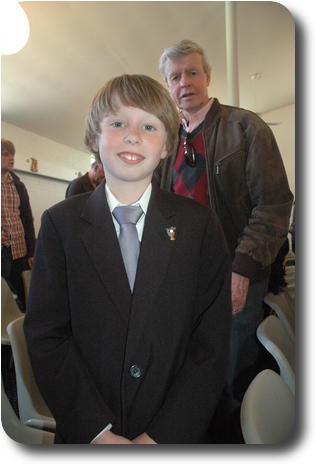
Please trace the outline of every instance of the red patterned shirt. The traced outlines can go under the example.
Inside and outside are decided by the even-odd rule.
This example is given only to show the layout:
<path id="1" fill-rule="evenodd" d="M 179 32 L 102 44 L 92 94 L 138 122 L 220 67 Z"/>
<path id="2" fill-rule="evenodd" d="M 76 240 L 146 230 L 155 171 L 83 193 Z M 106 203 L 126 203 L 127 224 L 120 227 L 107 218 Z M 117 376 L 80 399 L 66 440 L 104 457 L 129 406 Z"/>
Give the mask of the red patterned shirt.
<path id="1" fill-rule="evenodd" d="M 208 207 L 207 190 L 207 178 L 205 154 L 205 150 L 202 131 L 204 123 L 202 123 L 191 133 L 187 133 L 183 127 L 181 130 L 180 144 L 178 150 L 173 173 L 173 187 L 175 193 L 195 200 Z M 192 167 L 187 164 L 185 159 L 183 141 L 186 135 L 187 137 L 187 150 L 191 152 L 193 149 L 195 158 L 195 166 Z"/>
<path id="2" fill-rule="evenodd" d="M 1 183 L 1 248 L 4 246 L 11 246 L 12 256 L 13 259 L 17 259 L 23 257 L 27 254 L 27 248 L 26 246 L 24 228 L 20 216 L 20 199 L 13 180 L 12 176 L 9 174 L 7 181 L 5 183 Z"/>

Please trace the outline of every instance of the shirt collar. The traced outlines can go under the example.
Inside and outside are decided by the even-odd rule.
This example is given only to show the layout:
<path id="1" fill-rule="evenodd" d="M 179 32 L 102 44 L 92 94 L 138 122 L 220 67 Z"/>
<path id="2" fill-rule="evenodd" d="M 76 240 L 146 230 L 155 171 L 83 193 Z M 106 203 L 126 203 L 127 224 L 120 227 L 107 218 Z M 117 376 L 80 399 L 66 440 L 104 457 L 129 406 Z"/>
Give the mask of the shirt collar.
<path id="1" fill-rule="evenodd" d="M 6 183 L 13 182 L 14 184 L 14 180 L 10 173 L 8 173 L 8 176 L 6 180 L 3 184 L 8 184 Z"/>
<path id="2" fill-rule="evenodd" d="M 132 206 L 140 206 L 145 214 L 147 213 L 148 205 L 150 200 L 152 189 L 152 185 L 151 182 L 141 197 L 138 201 L 132 204 Z M 105 187 L 105 191 L 107 200 L 111 213 L 118 206 L 123 206 L 116 198 L 111 191 L 106 182 Z"/>
<path id="3" fill-rule="evenodd" d="M 215 99 L 211 98 L 208 103 L 197 112 L 195 113 L 190 117 L 189 121 L 187 121 L 182 110 L 180 113 L 180 121 L 183 126 L 187 132 L 191 132 L 202 123 L 205 119 L 206 115 L 210 109 L 211 106 L 214 100 Z"/>

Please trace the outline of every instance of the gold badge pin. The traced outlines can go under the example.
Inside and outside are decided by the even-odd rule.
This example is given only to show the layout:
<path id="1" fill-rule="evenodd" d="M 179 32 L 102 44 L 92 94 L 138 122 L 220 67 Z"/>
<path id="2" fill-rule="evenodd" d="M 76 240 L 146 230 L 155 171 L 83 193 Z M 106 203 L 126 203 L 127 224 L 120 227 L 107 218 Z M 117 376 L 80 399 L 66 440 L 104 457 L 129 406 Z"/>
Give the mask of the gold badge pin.
<path id="1" fill-rule="evenodd" d="M 166 229 L 168 235 L 172 241 L 175 240 L 175 233 L 176 227 L 171 227 Z"/>

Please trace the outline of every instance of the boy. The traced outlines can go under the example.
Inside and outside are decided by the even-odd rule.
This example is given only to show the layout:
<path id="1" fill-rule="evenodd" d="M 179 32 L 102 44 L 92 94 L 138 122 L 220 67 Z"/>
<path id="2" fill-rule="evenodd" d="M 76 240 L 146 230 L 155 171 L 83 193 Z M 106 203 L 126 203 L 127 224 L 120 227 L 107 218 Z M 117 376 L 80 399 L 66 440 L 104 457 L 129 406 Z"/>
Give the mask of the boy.
<path id="1" fill-rule="evenodd" d="M 109 443 L 113 444 L 208 443 L 207 430 L 223 386 L 227 369 L 231 308 L 230 281 L 230 258 L 217 218 L 213 212 L 193 201 L 163 191 L 151 184 L 152 173 L 176 144 L 178 128 L 178 113 L 166 89 L 151 78 L 140 75 L 123 75 L 107 83 L 94 98 L 87 118 L 86 143 L 104 167 L 105 181 L 93 192 L 71 198 L 51 208 L 44 213 L 36 250 L 30 291 L 24 328 L 30 357 L 36 379 L 43 396 L 56 420 L 56 443 Z M 115 208 L 121 205 L 141 206 L 143 212 L 136 226 L 141 247 L 134 285 L 127 274 L 119 244 L 120 230 Z"/>

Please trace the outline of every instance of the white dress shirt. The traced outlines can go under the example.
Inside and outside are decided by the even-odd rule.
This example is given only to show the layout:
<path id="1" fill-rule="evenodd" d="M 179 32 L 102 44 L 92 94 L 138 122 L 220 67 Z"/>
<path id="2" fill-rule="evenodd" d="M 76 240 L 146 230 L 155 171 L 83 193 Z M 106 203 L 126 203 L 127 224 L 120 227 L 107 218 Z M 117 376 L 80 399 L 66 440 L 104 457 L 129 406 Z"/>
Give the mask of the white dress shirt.
<path id="1" fill-rule="evenodd" d="M 184 111 L 181 111 L 179 117 L 180 115 L 180 121 L 187 133 L 190 133 L 201 124 L 204 120 L 213 103 L 214 99 L 210 98 L 209 102 L 197 112 L 190 116 L 186 115 L 186 117 Z"/>
<path id="2" fill-rule="evenodd" d="M 147 212 L 148 206 L 150 200 L 152 189 L 152 185 L 151 182 L 139 200 L 130 206 L 139 206 L 143 209 L 143 214 L 138 221 L 136 225 L 137 230 L 140 243 L 141 242 L 144 228 L 145 218 Z M 115 218 L 112 213 L 114 209 L 118 206 L 127 206 L 120 203 L 113 194 L 109 188 L 107 184 L 105 184 L 105 189 L 106 197 L 112 216 L 118 238 L 120 233 L 120 226 Z"/>

